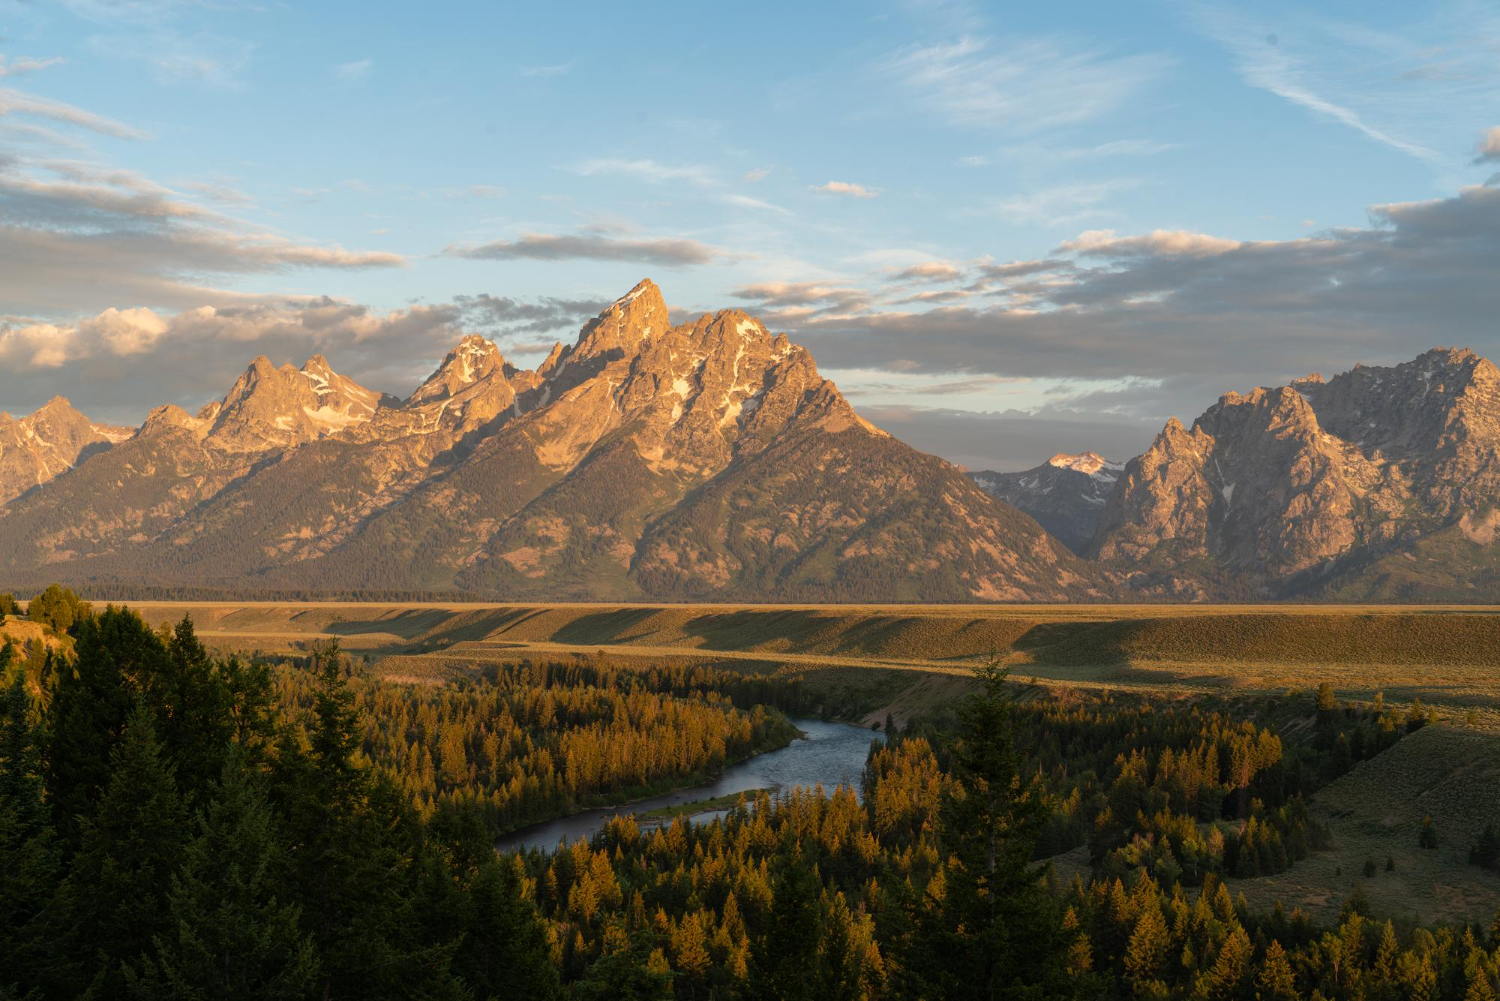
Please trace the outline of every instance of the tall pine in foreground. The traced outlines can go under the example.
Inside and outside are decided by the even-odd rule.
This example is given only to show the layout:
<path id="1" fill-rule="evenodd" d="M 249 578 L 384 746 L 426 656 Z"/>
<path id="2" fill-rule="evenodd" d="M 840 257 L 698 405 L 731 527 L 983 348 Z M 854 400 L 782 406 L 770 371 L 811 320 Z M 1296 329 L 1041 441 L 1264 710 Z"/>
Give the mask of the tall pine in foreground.
<path id="1" fill-rule="evenodd" d="M 306 753 L 287 738 L 278 755 L 277 796 L 286 819 L 291 884 L 300 897 L 302 923 L 318 950 L 323 968 L 316 993 L 328 1001 L 345 998 L 462 997 L 462 991 L 449 970 L 455 943 L 423 944 L 413 903 L 415 884 L 423 869 L 421 828 L 401 794 L 387 780 L 373 776 L 358 758 L 360 725 L 353 697 L 345 682 L 336 644 L 317 651 L 313 665 L 318 678 Z"/>
<path id="2" fill-rule="evenodd" d="M 156 957 L 133 987 L 141 998 L 206 999 L 222 998 L 295 999 L 311 995 L 319 964 L 312 943 L 299 926 L 300 908 L 278 897 L 277 890 L 284 875 L 284 858 L 275 836 L 272 814 L 255 776 L 244 767 L 243 755 L 236 753 L 226 763 L 213 799 L 196 817 L 197 834 L 184 850 L 180 870 L 171 880 L 169 929 L 155 938 Z"/>
<path id="3" fill-rule="evenodd" d="M 181 853 L 187 824 L 171 767 L 163 755 L 150 711 L 140 703 L 127 721 L 123 740 L 112 756 L 115 765 L 96 815 L 83 820 L 80 827 L 82 848 L 63 887 L 63 908 L 71 923 L 71 950 L 84 964 L 84 977 L 100 997 L 122 997 L 127 973 L 147 955 L 156 937 L 168 930 L 171 877 Z"/>
<path id="4" fill-rule="evenodd" d="M 915 935 L 904 966 L 916 994 L 953 999 L 1036 999 L 1069 997 L 1076 993 L 1066 971 L 1067 941 L 1063 938 L 1059 908 L 1043 884 L 1044 868 L 1032 863 L 1033 849 L 1050 812 L 1037 783 L 1022 780 L 1014 738 L 1011 699 L 1006 689 L 1007 672 L 994 659 L 975 671 L 980 690 L 962 700 L 957 711 L 958 727 L 952 751 L 952 772 L 959 788 L 945 790 L 939 813 L 940 856 L 945 860 L 940 898 L 930 893 L 915 916 Z"/>
<path id="5" fill-rule="evenodd" d="M 17 673 L 4 693 L 0 713 L 0 955 L 7 958 L 0 970 L 0 992 L 10 983 L 35 979 L 44 960 L 33 945 L 40 938 L 41 925 L 60 878 L 60 857 L 43 797 L 42 763 L 39 731 L 23 676 Z M 11 650 L 9 643 L 0 652 L 0 676 L 7 668 Z"/>

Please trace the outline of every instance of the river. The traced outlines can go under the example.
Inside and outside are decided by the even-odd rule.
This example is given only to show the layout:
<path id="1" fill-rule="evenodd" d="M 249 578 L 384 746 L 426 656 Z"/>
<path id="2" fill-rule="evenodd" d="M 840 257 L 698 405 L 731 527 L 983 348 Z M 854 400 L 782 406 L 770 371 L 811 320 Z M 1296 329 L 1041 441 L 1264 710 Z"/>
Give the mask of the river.
<path id="1" fill-rule="evenodd" d="M 828 793 L 841 784 L 850 785 L 860 795 L 860 780 L 872 739 L 884 739 L 879 732 L 848 724 L 793 717 L 792 722 L 806 735 L 785 747 L 755 756 L 725 769 L 715 781 L 622 806 L 589 810 L 515 831 L 498 839 L 495 846 L 503 851 L 556 847 L 561 839 L 570 842 L 598 833 L 611 817 L 625 812 L 640 814 L 653 810 L 758 789 L 781 789 L 822 786 Z M 700 814 L 697 819 L 707 819 L 711 814 Z"/>

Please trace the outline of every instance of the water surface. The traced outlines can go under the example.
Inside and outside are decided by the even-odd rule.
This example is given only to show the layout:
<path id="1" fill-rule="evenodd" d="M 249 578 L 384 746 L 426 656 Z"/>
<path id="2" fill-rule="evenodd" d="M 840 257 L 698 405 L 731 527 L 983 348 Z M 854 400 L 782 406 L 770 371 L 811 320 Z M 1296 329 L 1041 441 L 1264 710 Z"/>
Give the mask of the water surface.
<path id="1" fill-rule="evenodd" d="M 570 842 L 598 833 L 611 817 L 623 813 L 638 813 L 763 788 L 780 790 L 821 785 L 830 794 L 839 784 L 851 785 L 859 796 L 861 777 L 871 740 L 883 740 L 882 734 L 856 725 L 793 717 L 792 722 L 806 735 L 785 747 L 759 755 L 725 769 L 715 781 L 647 799 L 630 805 L 589 810 L 512 832 L 496 841 L 497 847 L 506 851 L 533 848 L 554 849 L 561 839 Z M 702 814 L 698 819 L 707 819 L 712 814 Z"/>

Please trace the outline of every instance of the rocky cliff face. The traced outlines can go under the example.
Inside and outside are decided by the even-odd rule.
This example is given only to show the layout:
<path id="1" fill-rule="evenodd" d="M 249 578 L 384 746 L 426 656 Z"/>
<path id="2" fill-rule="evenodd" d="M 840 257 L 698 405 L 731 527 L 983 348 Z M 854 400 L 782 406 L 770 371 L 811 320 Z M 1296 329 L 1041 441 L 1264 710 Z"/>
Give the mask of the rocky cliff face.
<path id="1" fill-rule="evenodd" d="M 155 411 L 129 441 L 8 508 L 0 523 L 0 559 L 19 574 L 159 584 L 340 590 L 457 588 L 506 597 L 627 598 L 657 596 L 826 599 L 1060 599 L 1104 596 L 1110 583 L 1016 510 L 988 496 L 950 465 L 904 446 L 859 417 L 803 350 L 741 311 L 726 310 L 673 327 L 659 289 L 645 280 L 586 325 L 573 345 L 556 347 L 536 371 L 517 370 L 485 339 L 466 336 L 408 400 L 393 401 L 336 374 L 320 356 L 298 369 L 257 359 L 224 398 L 194 416 L 171 406 Z"/>
<path id="2" fill-rule="evenodd" d="M 1092 541 L 1105 505 L 1124 467 L 1124 463 L 1110 461 L 1093 451 L 1075 455 L 1059 453 L 1038 467 L 1014 473 L 970 472 L 970 477 L 986 492 L 1032 516 L 1048 531 L 1075 552 L 1082 553 Z"/>
<path id="3" fill-rule="evenodd" d="M 0 505 L 25 492 L 46 483 L 90 455 L 106 449 L 131 435 L 131 429 L 95 423 L 73 407 L 66 399 L 55 397 L 30 415 L 18 419 L 0 411 Z"/>
<path id="4" fill-rule="evenodd" d="M 1402 551 L 1446 527 L 1484 520 L 1500 495 L 1500 371 L 1469 351 L 1438 349 L 1394 367 L 1358 367 L 1325 382 L 1316 374 L 1286 387 L 1227 394 L 1187 429 L 1173 419 L 1144 454 L 1130 462 L 1105 510 L 1090 554 L 1134 573 L 1136 586 L 1164 594 L 1211 596 L 1229 585 L 1251 595 L 1272 596 L 1349 586 L 1349 577 L 1386 554 Z"/>

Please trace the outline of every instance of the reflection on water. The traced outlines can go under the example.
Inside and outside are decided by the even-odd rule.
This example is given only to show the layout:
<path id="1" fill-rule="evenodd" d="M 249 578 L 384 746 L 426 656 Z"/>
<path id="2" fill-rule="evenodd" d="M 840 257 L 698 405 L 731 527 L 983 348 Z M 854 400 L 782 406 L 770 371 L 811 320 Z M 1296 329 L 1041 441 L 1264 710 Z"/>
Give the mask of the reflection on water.
<path id="1" fill-rule="evenodd" d="M 796 718 L 791 721 L 807 735 L 786 747 L 757 756 L 726 769 L 716 781 L 645 800 L 628 806 L 591 810 L 529 827 L 502 837 L 495 844 L 503 851 L 533 848 L 554 849 L 561 839 L 571 843 L 581 837 L 591 837 L 604 827 L 610 817 L 626 812 L 642 813 L 665 806 L 672 806 L 762 788 L 780 789 L 822 786 L 828 793 L 841 784 L 850 785 L 860 794 L 860 780 L 871 741 L 884 739 L 880 733 L 848 724 Z M 696 819 L 706 819 L 721 814 L 706 814 Z"/>

